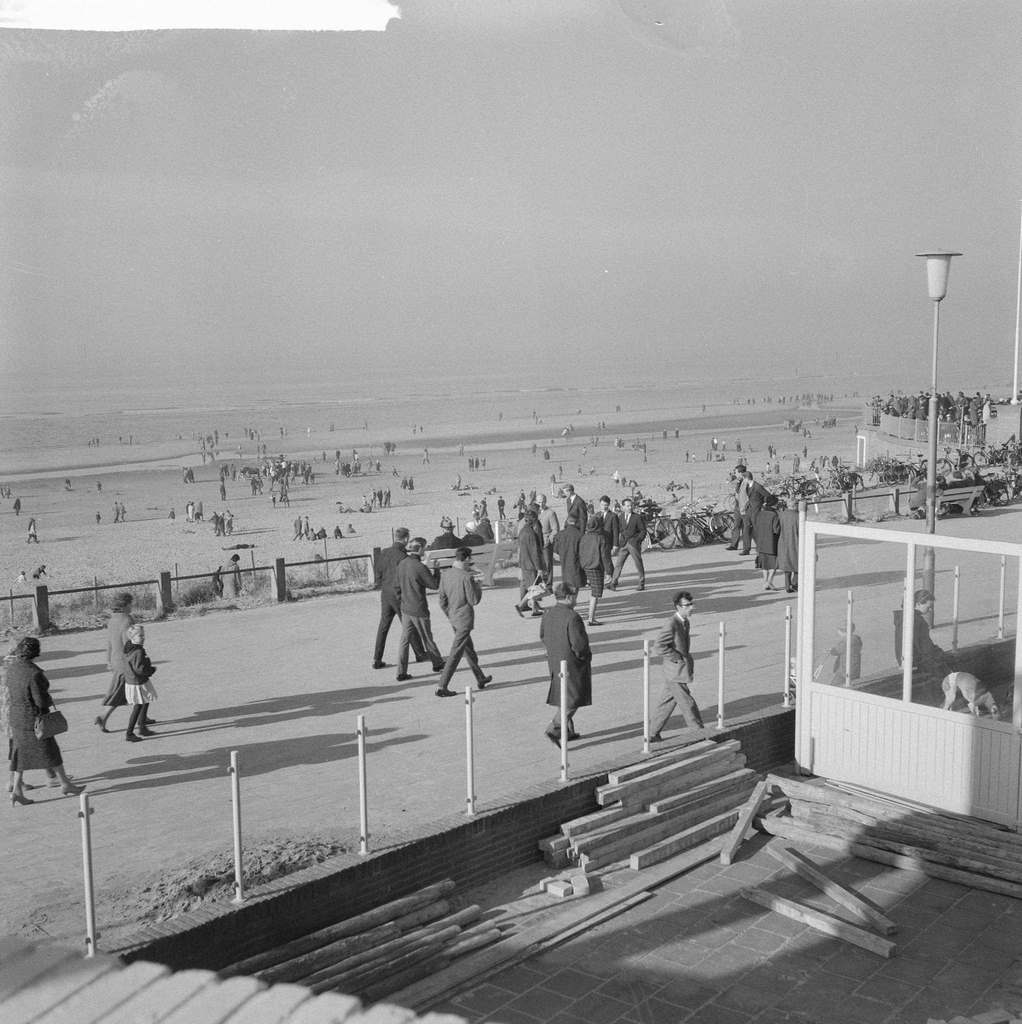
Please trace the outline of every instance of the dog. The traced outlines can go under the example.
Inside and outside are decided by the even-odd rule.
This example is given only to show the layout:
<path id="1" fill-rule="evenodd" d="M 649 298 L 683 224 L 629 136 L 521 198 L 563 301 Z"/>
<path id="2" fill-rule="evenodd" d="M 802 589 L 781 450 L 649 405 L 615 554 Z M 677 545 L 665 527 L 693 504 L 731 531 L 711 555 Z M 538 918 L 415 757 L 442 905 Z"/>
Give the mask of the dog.
<path id="1" fill-rule="evenodd" d="M 942 688 L 945 695 L 943 710 L 950 710 L 959 695 L 966 701 L 970 713 L 979 717 L 980 708 L 984 708 L 992 718 L 998 717 L 998 707 L 991 692 L 975 675 L 967 672 L 956 671 L 948 674 L 942 681 Z"/>

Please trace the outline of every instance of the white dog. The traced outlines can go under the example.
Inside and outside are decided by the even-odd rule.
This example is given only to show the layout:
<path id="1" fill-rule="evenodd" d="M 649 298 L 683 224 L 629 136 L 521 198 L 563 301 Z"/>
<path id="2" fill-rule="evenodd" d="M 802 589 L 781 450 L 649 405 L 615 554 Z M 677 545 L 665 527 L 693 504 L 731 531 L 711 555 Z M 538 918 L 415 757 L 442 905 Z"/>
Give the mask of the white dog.
<path id="1" fill-rule="evenodd" d="M 969 712 L 978 716 L 981 708 L 985 708 L 991 717 L 998 717 L 998 708 L 991 692 L 976 676 L 970 673 L 956 671 L 948 674 L 942 681 L 942 688 L 945 695 L 943 710 L 950 710 L 959 693 L 967 703 Z"/>

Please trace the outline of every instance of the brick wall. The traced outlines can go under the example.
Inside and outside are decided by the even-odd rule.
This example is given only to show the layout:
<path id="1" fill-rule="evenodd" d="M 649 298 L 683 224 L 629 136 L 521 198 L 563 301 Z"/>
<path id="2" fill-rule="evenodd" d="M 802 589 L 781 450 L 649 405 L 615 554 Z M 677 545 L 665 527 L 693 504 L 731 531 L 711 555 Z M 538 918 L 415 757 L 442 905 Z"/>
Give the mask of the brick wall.
<path id="1" fill-rule="evenodd" d="M 503 873 L 541 860 L 536 842 L 557 832 L 561 823 L 598 809 L 594 790 L 607 781 L 607 773 L 620 765 L 608 764 L 598 771 L 561 786 L 556 783 L 537 785 L 519 794 L 515 803 L 473 817 L 453 816 L 438 823 L 436 830 L 410 840 L 407 844 L 362 858 L 351 856 L 314 867 L 252 891 L 244 904 L 211 904 L 134 934 L 117 949 L 124 961 L 152 960 L 177 969 L 200 967 L 214 970 L 297 936 L 366 911 L 448 877 L 463 890 Z M 739 739 L 750 767 L 762 773 L 790 762 L 794 756 L 794 710 L 777 708 L 713 734 L 713 740 Z"/>

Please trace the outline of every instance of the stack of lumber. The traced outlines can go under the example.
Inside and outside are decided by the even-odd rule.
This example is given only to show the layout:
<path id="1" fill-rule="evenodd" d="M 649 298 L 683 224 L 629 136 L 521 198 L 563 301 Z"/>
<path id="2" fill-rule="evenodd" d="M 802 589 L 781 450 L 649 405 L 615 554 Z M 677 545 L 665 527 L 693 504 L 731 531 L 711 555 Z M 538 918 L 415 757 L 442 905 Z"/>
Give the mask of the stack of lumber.
<path id="1" fill-rule="evenodd" d="M 769 775 L 767 782 L 787 799 L 785 805 L 759 817 L 755 824 L 765 832 L 797 842 L 809 843 L 895 867 L 919 871 L 937 878 L 1022 899 L 1022 836 L 981 821 L 916 807 L 874 795 L 848 793 L 834 786 Z"/>
<path id="2" fill-rule="evenodd" d="M 296 982 L 316 992 L 338 991 L 372 1003 L 448 965 L 451 961 L 502 938 L 498 927 L 481 921 L 481 910 L 476 904 L 454 912 L 449 899 L 456 885 L 447 879 L 368 912 L 299 937 L 283 945 L 237 962 L 219 972 L 221 976 L 254 975 L 267 983 Z"/>
<path id="3" fill-rule="evenodd" d="M 626 859 L 634 871 L 658 863 L 732 829 L 738 820 L 741 808 L 756 785 L 758 774 L 745 767 L 746 760 L 736 739 L 720 743 L 706 740 L 610 773 L 607 784 L 596 789 L 597 802 L 605 809 L 562 824 L 560 834 L 540 841 L 539 846 L 548 864 L 559 869 L 575 863 L 589 872 Z"/>

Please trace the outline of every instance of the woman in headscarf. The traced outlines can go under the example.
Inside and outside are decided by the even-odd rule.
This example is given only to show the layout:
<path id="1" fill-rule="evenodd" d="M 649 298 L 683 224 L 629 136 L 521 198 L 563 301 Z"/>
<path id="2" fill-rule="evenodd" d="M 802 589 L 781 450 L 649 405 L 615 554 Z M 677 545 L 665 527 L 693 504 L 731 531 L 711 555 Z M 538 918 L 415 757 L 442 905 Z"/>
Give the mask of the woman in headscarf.
<path id="1" fill-rule="evenodd" d="M 136 742 L 142 737 L 156 735 L 147 728 L 146 719 L 149 704 L 156 699 L 156 692 L 150 680 L 156 670 L 148 656 L 144 647 L 145 635 L 141 624 L 134 624 L 128 628 L 124 651 L 126 666 L 124 685 L 126 701 L 132 708 L 125 739 L 130 742 Z M 138 736 L 134 731 L 138 724 L 139 728 Z"/>
<path id="2" fill-rule="evenodd" d="M 28 636 L 19 641 L 7 662 L 5 675 L 7 696 L 9 701 L 8 717 L 10 733 L 11 806 L 32 804 L 24 795 L 23 771 L 31 769 L 52 769 L 59 779 L 62 793 L 66 796 L 79 795 L 84 787 L 74 786 L 65 771 L 59 746 L 54 738 L 38 739 L 34 731 L 37 717 L 48 712 L 54 706 L 49 691 L 49 680 L 33 660 L 41 653 L 38 639 Z"/>

